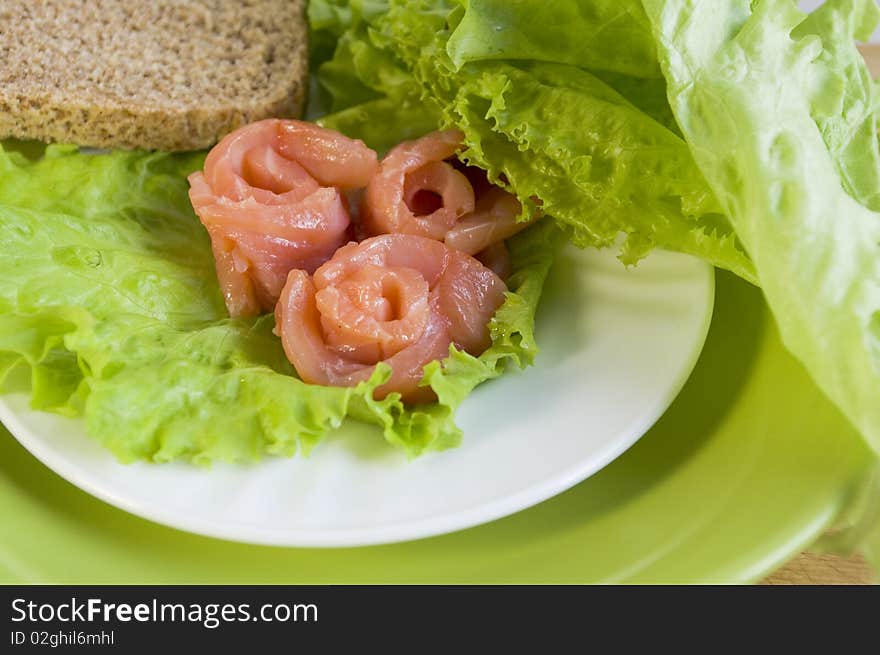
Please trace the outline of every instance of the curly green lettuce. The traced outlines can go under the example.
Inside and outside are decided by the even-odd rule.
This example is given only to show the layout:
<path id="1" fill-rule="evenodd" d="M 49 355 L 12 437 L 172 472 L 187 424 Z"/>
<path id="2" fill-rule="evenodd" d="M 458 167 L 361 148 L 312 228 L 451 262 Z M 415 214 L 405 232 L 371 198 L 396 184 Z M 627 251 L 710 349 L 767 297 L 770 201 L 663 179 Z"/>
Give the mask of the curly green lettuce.
<path id="1" fill-rule="evenodd" d="M 880 96 L 852 42 L 869 34 L 880 14 L 872 0 L 833 0 L 807 17 L 789 1 L 558 0 L 552 13 L 541 0 L 312 0 L 310 7 L 314 80 L 310 115 L 381 150 L 441 126 L 456 126 L 465 132 L 465 159 L 486 169 L 492 179 L 518 193 L 528 215 L 538 205 L 548 218 L 514 239 L 512 292 L 492 323 L 493 346 L 478 359 L 454 350 L 445 361 L 427 367 L 425 381 L 438 393 L 438 404 L 407 409 L 395 396 L 375 402 L 370 393 L 388 374 L 380 367 L 370 381 L 354 389 L 321 388 L 298 381 L 271 332 L 272 317 L 240 322 L 226 319 L 206 236 L 186 201 L 185 174 L 201 165 L 201 156 L 130 153 L 86 155 L 71 147 L 51 146 L 43 155 L 10 145 L 0 155 L 0 345 L 0 379 L 21 368 L 30 372 L 34 406 L 86 417 L 91 433 L 125 459 L 235 460 L 307 450 L 348 416 L 378 423 L 388 440 L 414 453 L 454 445 L 461 435 L 453 420 L 455 409 L 472 388 L 512 364 L 527 365 L 536 353 L 532 326 L 541 286 L 559 245 L 568 237 L 579 245 L 608 246 L 624 236 L 620 259 L 631 265 L 657 246 L 692 254 L 761 284 L 787 345 L 875 448 L 880 451 L 880 184 L 877 113 Z"/>
<path id="2" fill-rule="evenodd" d="M 367 3 L 351 2 L 352 14 L 332 25 L 340 41 L 333 58 L 317 65 L 318 82 L 341 113 L 323 121 L 330 126 L 406 124 L 408 115 L 419 114 L 465 131 L 464 159 L 489 171 L 490 177 L 518 194 L 527 216 L 537 205 L 568 231 L 577 245 L 606 247 L 626 236 L 620 258 L 633 264 L 657 246 L 697 255 L 754 281 L 753 266 L 672 120 L 646 16 L 637 3 L 590 3 L 588 12 L 571 1 L 556 3 L 558 9 L 581 17 L 570 25 L 588 25 L 597 38 L 581 45 L 593 55 L 580 66 L 572 64 L 572 52 L 546 34 L 566 27 L 534 0 L 513 3 L 469 2 L 466 9 L 451 0 L 376 0 L 369 12 L 356 9 Z M 313 1 L 313 13 L 323 13 L 334 2 Z M 634 46 L 624 56 L 622 42 Z M 618 38 L 620 30 L 630 35 L 629 41 Z M 352 89 L 369 89 L 369 98 Z"/>
<path id="3" fill-rule="evenodd" d="M 438 404 L 406 407 L 395 393 L 375 402 L 371 393 L 391 372 L 380 366 L 370 380 L 354 388 L 323 387 L 299 381 L 272 331 L 274 317 L 229 320 L 218 288 L 209 238 L 188 204 L 186 174 L 200 167 L 204 156 L 130 152 L 88 155 L 68 146 L 51 146 L 31 160 L 8 143 L 0 152 L 0 332 L 0 383 L 17 370 L 29 371 L 33 407 L 83 417 L 90 434 L 122 460 L 250 461 L 265 456 L 306 452 L 349 416 L 380 425 L 387 440 L 413 454 L 455 446 L 462 435 L 454 420 L 455 410 L 474 386 L 501 373 L 508 362 L 525 366 L 535 358 L 534 316 L 544 279 L 563 238 L 550 222 L 528 230 L 511 244 L 515 269 L 507 299 L 491 323 L 492 346 L 478 358 L 451 348 L 449 358 L 428 368 L 424 381 L 438 391 Z"/>

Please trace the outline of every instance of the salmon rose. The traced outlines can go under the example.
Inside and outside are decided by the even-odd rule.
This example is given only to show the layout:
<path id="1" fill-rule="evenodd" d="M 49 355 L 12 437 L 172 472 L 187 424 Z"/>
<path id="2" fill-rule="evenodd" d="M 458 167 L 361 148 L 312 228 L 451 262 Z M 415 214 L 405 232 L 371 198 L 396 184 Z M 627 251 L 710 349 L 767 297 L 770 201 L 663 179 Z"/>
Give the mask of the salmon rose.
<path id="1" fill-rule="evenodd" d="M 484 171 L 474 167 L 468 167 L 455 160 L 455 155 L 462 147 L 464 134 L 457 130 L 446 130 L 429 134 L 419 139 L 401 143 L 390 151 L 380 163 L 379 170 L 366 189 L 361 206 L 361 219 L 367 234 L 401 233 L 417 235 L 439 240 L 467 254 L 476 255 L 527 227 L 529 223 L 517 220 L 522 212 L 522 205 L 514 195 L 488 182 Z"/>
<path id="2" fill-rule="evenodd" d="M 432 389 L 419 386 L 425 364 L 448 357 L 450 343 L 476 356 L 491 344 L 487 324 L 504 299 L 505 283 L 493 272 L 473 258 L 438 241 L 414 235 L 387 234 L 344 246 L 311 277 L 303 270 L 291 270 L 276 308 L 276 332 L 280 335 L 286 355 L 304 381 L 320 385 L 353 386 L 369 378 L 380 361 L 392 368 L 392 378 L 376 390 L 376 398 L 384 398 L 389 392 L 399 392 L 407 403 L 429 402 L 436 399 Z"/>
<path id="3" fill-rule="evenodd" d="M 366 186 L 379 167 L 377 155 L 362 142 L 306 122 L 291 120 L 267 119 L 243 127 L 226 136 L 207 156 L 204 171 L 190 175 L 190 196 L 193 207 L 210 234 L 218 278 L 230 316 L 250 316 L 273 310 L 291 268 L 313 271 L 347 241 L 350 219 L 344 191 Z"/>

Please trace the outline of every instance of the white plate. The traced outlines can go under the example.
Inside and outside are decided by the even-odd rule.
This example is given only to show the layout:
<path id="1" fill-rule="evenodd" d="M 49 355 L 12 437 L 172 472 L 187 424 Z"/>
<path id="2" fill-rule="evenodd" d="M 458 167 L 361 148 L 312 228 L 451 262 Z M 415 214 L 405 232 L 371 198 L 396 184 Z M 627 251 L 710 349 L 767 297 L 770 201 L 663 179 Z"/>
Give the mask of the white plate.
<path id="1" fill-rule="evenodd" d="M 410 461 L 386 444 L 376 429 L 352 422 L 316 448 L 309 458 L 273 459 L 251 466 L 216 465 L 208 471 L 185 465 L 121 464 L 85 435 L 82 422 L 30 410 L 24 394 L 6 396 L 0 403 L 0 419 L 28 450 L 60 475 L 95 496 L 132 513 L 183 530 L 243 542 L 292 546 L 352 546 L 409 540 L 453 531 L 496 519 L 545 500 L 590 476 L 624 452 L 655 422 L 673 400 L 696 363 L 708 329 L 714 298 L 714 279 L 711 267 L 691 257 L 660 252 L 628 271 L 609 253 L 569 250 L 553 270 L 539 313 L 537 338 L 542 349 L 536 367 L 511 373 L 478 388 L 460 409 L 459 423 L 466 433 L 461 447 Z"/>

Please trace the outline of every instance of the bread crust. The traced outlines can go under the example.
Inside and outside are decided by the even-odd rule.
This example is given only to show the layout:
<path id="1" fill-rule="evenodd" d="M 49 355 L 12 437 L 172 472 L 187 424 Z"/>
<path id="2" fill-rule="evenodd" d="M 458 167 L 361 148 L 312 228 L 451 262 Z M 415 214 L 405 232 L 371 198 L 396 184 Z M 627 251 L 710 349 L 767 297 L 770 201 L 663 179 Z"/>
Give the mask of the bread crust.
<path id="1" fill-rule="evenodd" d="M 303 110 L 307 91 L 308 51 L 305 0 L 116 0 L 3 0 L 0 7 L 0 136 L 72 143 L 101 148 L 188 150 L 207 148 L 238 126 L 267 117 L 299 117 Z"/>

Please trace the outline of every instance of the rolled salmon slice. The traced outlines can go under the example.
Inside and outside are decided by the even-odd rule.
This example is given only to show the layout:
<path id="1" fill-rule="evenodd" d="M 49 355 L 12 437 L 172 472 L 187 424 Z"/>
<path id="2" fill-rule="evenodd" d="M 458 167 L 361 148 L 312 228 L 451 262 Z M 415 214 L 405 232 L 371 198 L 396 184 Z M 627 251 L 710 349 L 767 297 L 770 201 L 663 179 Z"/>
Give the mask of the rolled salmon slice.
<path id="1" fill-rule="evenodd" d="M 190 199 L 197 214 L 211 236 L 218 278 L 230 316 L 247 316 L 272 311 L 291 270 L 299 269 L 312 272 L 348 240 L 350 217 L 345 192 L 368 183 L 378 169 L 378 156 L 362 142 L 310 123 L 291 120 L 269 119 L 245 126 L 228 135 L 208 154 L 203 171 L 190 176 Z"/>
<path id="2" fill-rule="evenodd" d="M 498 187 L 493 187 L 479 198 L 474 212 L 458 221 L 445 235 L 444 240 L 446 244 L 463 252 L 474 255 L 504 241 L 527 227 L 534 221 L 520 221 L 519 218 L 522 213 L 522 205 L 514 195 Z"/>
<path id="3" fill-rule="evenodd" d="M 443 235 L 463 216 L 473 211 L 475 202 L 472 188 L 466 177 L 443 160 L 454 156 L 461 146 L 463 135 L 458 129 L 433 133 L 414 141 L 404 142 L 392 149 L 381 162 L 378 173 L 371 179 L 364 195 L 361 207 L 361 219 L 366 232 L 373 235 L 390 233 L 413 234 L 442 240 Z M 436 208 L 424 212 L 413 202 L 421 192 L 435 196 L 438 200 Z"/>
<path id="4" fill-rule="evenodd" d="M 443 241 L 452 247 L 472 255 L 479 253 L 519 232 L 531 223 L 518 220 L 522 213 L 522 205 L 514 195 L 489 182 L 483 170 L 461 164 L 453 158 L 462 147 L 464 134 L 457 130 L 447 130 L 429 134 L 417 140 L 403 143 L 392 149 L 380 164 L 378 173 L 372 179 L 363 197 L 361 208 L 361 219 L 366 233 L 373 235 L 389 233 L 413 234 Z"/>
<path id="5" fill-rule="evenodd" d="M 480 263 L 491 270 L 503 280 L 507 281 L 512 272 L 512 264 L 508 249 L 504 242 L 498 242 L 486 248 L 475 255 L 474 256 Z"/>
<path id="6" fill-rule="evenodd" d="M 382 399 L 390 392 L 399 392 L 408 403 L 429 402 L 436 399 L 432 389 L 420 386 L 425 364 L 447 357 L 451 343 L 477 356 L 490 344 L 488 322 L 504 300 L 505 284 L 497 275 L 474 259 L 437 241 L 413 235 L 392 234 L 371 238 L 359 244 L 348 244 L 310 277 L 303 271 L 291 271 L 276 308 L 276 332 L 280 335 L 286 355 L 304 381 L 321 385 L 352 386 L 369 378 L 379 362 L 385 362 L 393 369 L 391 379 L 376 390 L 376 397 Z"/>

